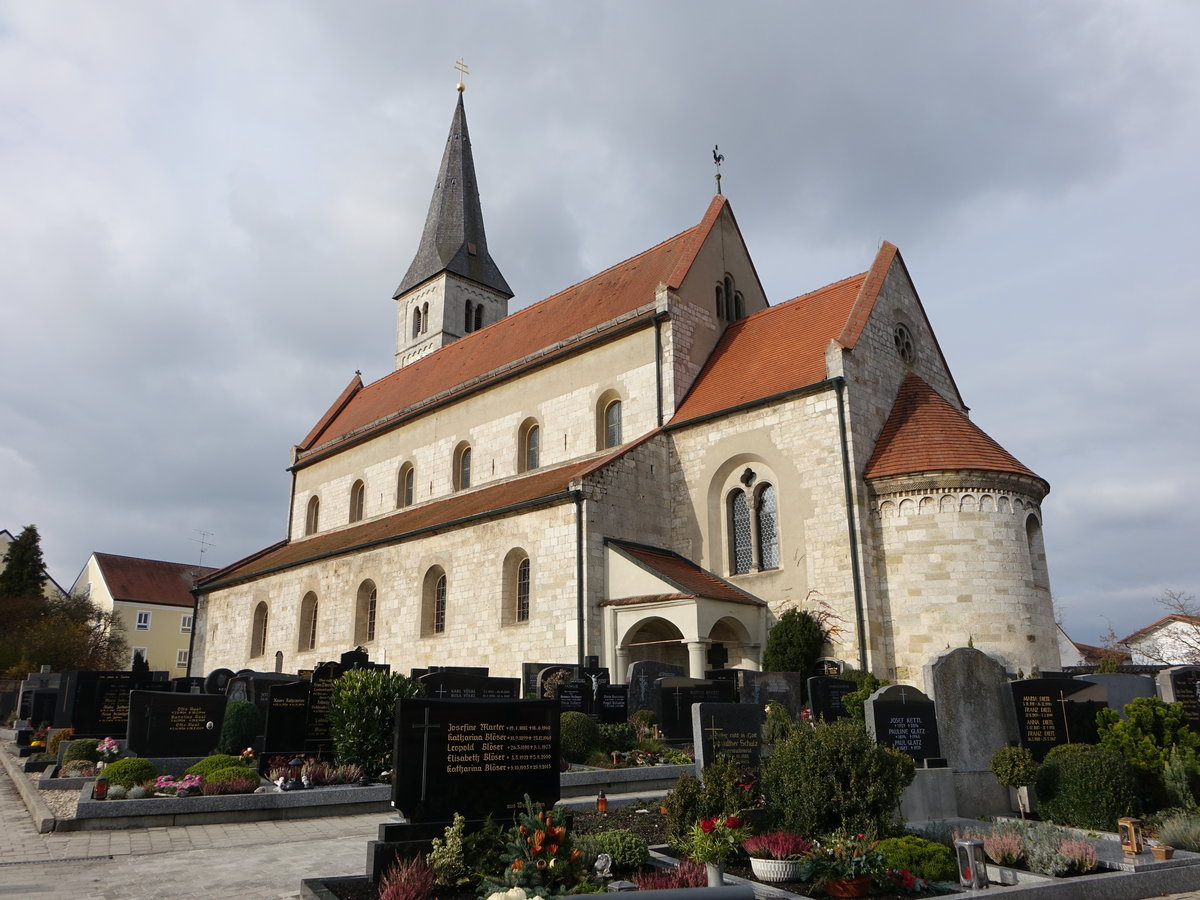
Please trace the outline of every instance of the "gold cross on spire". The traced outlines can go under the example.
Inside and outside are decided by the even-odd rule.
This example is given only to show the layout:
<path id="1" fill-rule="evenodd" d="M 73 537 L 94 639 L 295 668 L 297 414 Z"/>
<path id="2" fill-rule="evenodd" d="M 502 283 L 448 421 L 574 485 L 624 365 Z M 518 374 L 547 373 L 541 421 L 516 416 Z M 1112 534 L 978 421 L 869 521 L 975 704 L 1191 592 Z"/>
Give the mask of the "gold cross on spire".
<path id="1" fill-rule="evenodd" d="M 459 80 L 456 87 L 460 93 L 465 91 L 464 77 L 469 73 L 469 67 L 461 57 L 455 64 L 455 69 L 460 73 Z"/>

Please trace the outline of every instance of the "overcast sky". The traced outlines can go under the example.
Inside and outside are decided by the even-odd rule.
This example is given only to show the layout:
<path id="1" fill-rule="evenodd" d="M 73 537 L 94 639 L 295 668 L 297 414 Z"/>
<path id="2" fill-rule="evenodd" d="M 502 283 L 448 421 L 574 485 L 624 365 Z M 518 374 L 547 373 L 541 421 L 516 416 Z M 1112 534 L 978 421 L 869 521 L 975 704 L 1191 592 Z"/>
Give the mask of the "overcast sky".
<path id="1" fill-rule="evenodd" d="M 1200 337 L 1200 176 L 1200 4 L 1181 2 L 932 3 L 500 2 L 4 2 L 0 6 L 0 528 L 38 524 L 51 575 L 69 586 L 93 551 L 196 563 L 207 531 L 206 565 L 223 565 L 282 538 L 286 530 L 289 452 L 359 368 L 368 382 L 391 371 L 395 323 L 392 293 L 414 255 L 456 98 L 454 60 L 470 65 L 466 103 L 491 252 L 523 307 L 698 223 L 713 192 L 712 145 L 726 154 L 722 181 L 772 303 L 867 269 L 882 239 L 899 245 L 973 420 L 1053 486 L 1043 508 L 1052 587 L 1064 626 L 1078 641 L 1131 632 L 1162 614 L 1153 599 L 1169 588 L 1200 594 L 1197 342 Z"/>

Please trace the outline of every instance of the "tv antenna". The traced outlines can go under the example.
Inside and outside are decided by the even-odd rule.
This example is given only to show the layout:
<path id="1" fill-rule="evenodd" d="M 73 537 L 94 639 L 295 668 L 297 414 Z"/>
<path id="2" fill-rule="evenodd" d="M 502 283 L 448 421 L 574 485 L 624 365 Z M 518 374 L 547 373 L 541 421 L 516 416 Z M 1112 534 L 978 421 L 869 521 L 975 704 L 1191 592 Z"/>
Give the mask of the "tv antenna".
<path id="1" fill-rule="evenodd" d="M 200 553 L 198 565 L 203 566 L 203 555 L 208 548 L 215 545 L 208 541 L 207 538 L 211 537 L 214 533 L 198 529 L 192 529 L 201 537 L 191 539 L 192 541 L 200 544 Z"/>

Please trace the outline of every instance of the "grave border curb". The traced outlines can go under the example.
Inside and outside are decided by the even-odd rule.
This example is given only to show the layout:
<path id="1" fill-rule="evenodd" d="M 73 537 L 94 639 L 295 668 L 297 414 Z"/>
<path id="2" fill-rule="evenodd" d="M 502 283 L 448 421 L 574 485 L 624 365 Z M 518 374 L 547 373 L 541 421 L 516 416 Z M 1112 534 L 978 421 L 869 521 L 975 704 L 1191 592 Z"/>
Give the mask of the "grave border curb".
<path id="1" fill-rule="evenodd" d="M 57 819 L 23 771 L 14 765 L 13 759 L 7 745 L 0 749 L 0 761 L 3 765 L 8 776 L 15 786 L 30 815 L 33 825 L 39 834 L 51 833 L 56 829 Z"/>

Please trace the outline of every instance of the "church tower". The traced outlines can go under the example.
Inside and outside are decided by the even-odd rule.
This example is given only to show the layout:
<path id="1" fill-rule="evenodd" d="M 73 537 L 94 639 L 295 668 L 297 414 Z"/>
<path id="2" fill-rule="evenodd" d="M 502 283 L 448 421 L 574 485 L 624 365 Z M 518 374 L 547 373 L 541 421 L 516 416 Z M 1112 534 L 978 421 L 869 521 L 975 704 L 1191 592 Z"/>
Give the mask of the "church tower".
<path id="1" fill-rule="evenodd" d="M 461 337 L 506 316 L 512 292 L 488 251 L 462 94 L 465 86 L 458 84 L 459 95 L 421 239 L 415 257 L 393 296 L 397 303 L 397 348 L 394 368 L 399 369 Z"/>

